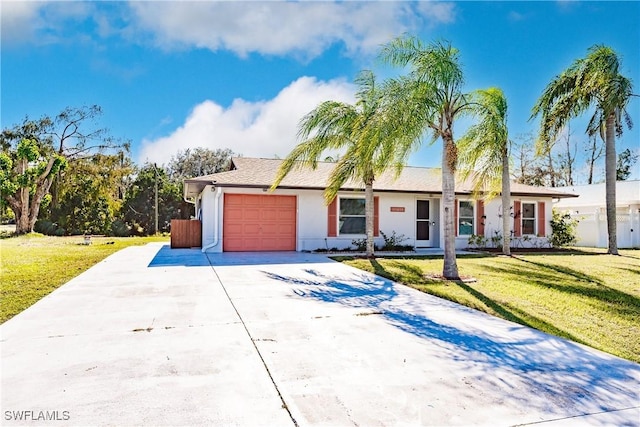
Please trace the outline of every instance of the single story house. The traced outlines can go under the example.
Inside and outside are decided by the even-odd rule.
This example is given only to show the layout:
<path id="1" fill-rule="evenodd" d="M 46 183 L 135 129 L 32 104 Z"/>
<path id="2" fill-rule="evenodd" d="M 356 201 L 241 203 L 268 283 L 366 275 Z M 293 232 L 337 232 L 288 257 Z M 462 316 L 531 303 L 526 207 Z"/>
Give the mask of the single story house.
<path id="1" fill-rule="evenodd" d="M 570 213 L 571 217 L 579 221 L 577 228 L 578 246 L 599 247 L 604 248 L 608 247 L 608 241 L 606 211 L 606 194 L 605 183 L 557 188 L 557 190 L 576 195 L 578 198 L 559 199 L 554 205 L 557 209 Z M 617 181 L 616 186 L 616 195 L 617 243 L 620 248 L 640 247 L 640 180 L 633 181 Z"/>
<path id="2" fill-rule="evenodd" d="M 335 163 L 319 162 L 317 169 L 301 169 L 292 171 L 273 192 L 269 191 L 282 160 L 238 157 L 232 159 L 230 170 L 186 180 L 184 184 L 184 198 L 196 205 L 196 216 L 202 223 L 202 251 L 309 251 L 334 248 L 343 249 L 351 247 L 353 239 L 365 238 L 364 186 L 354 182 L 346 183 L 334 201 L 327 206 L 322 195 Z M 399 177 L 395 178 L 395 171 L 384 172 L 374 183 L 374 200 L 376 244 L 384 244 L 381 233 L 403 235 L 408 239 L 403 243 L 417 248 L 440 248 L 444 246 L 442 211 L 441 170 L 435 168 L 405 167 Z M 522 237 L 525 244 L 537 244 L 550 234 L 550 223 L 553 200 L 573 196 L 557 190 L 512 183 L 512 200 L 513 234 L 516 241 Z M 466 248 L 471 235 L 494 236 L 501 228 L 501 199 L 497 198 L 487 203 L 473 199 L 470 183 L 458 183 L 456 190 L 455 220 L 456 248 Z"/>

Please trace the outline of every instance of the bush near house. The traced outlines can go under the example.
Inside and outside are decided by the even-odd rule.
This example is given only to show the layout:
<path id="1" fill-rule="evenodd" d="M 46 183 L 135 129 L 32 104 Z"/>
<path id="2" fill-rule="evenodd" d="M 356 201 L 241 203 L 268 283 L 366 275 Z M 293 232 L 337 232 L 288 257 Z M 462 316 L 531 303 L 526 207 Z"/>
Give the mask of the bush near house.
<path id="1" fill-rule="evenodd" d="M 570 214 L 561 212 L 556 209 L 553 209 L 551 222 L 550 222 L 552 233 L 549 237 L 549 240 L 553 247 L 561 247 L 574 245 L 577 241 L 576 229 L 578 224 L 577 220 L 571 218 Z"/>

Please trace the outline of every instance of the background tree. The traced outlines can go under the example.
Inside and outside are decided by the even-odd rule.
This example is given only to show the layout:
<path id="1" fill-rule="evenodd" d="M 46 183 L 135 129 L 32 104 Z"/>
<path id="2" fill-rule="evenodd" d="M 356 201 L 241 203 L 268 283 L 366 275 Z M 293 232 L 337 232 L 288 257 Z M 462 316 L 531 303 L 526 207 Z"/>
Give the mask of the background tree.
<path id="1" fill-rule="evenodd" d="M 375 76 L 372 71 L 362 71 L 356 79 L 359 88 L 356 94 L 356 101 L 355 105 L 334 101 L 326 101 L 304 116 L 299 125 L 298 137 L 302 140 L 283 161 L 271 189 L 275 189 L 291 170 L 308 167 L 316 169 L 318 160 L 328 150 L 346 150 L 336 163 L 329 178 L 329 182 L 324 194 L 327 204 L 334 200 L 343 184 L 351 179 L 362 183 L 365 189 L 365 217 L 366 253 L 368 257 L 374 257 L 374 202 L 373 185 L 375 178 L 393 163 L 394 152 L 389 129 L 385 129 L 385 123 L 381 114 L 382 94 L 376 83 Z"/>
<path id="2" fill-rule="evenodd" d="M 132 234 L 143 235 L 149 235 L 155 233 L 155 190 L 156 178 L 158 185 L 158 232 L 170 232 L 170 219 L 188 219 L 191 214 L 192 206 L 184 201 L 182 195 L 182 184 L 170 180 L 165 169 L 159 168 L 152 164 L 147 163 L 138 171 L 129 188 L 122 207 L 122 215 L 131 230 Z"/>
<path id="3" fill-rule="evenodd" d="M 557 155 L 557 182 L 558 186 L 573 186 L 574 182 L 575 166 L 577 154 L 577 144 L 571 139 L 570 123 L 567 123 L 566 132 L 561 138 L 562 142 L 561 152 Z"/>
<path id="4" fill-rule="evenodd" d="M 616 216 L 616 160 L 615 137 L 622 134 L 624 125 L 631 129 L 632 122 L 626 108 L 632 93 L 632 81 L 620 73 L 621 60 L 613 49 L 600 45 L 595 45 L 588 49 L 587 56 L 577 60 L 566 70 L 552 80 L 534 106 L 532 112 L 532 118 L 541 115 L 539 148 L 542 152 L 555 141 L 557 136 L 566 126 L 569 120 L 595 107 L 595 111 L 591 117 L 587 127 L 587 134 L 594 135 L 604 126 L 605 140 L 605 169 L 606 203 L 608 238 L 608 253 L 617 255 Z"/>
<path id="5" fill-rule="evenodd" d="M 129 179 L 133 171 L 133 164 L 128 152 L 123 150 L 115 154 L 95 154 L 90 157 L 81 158 L 69 163 L 68 168 L 58 176 L 58 194 L 59 200 L 57 206 L 49 206 L 42 215 L 46 221 L 53 223 L 65 230 L 66 234 L 111 234 L 113 221 L 119 218 L 120 213 Z"/>
<path id="6" fill-rule="evenodd" d="M 627 180 L 631 174 L 631 169 L 638 159 L 638 154 L 634 153 L 628 148 L 621 152 L 618 156 L 616 170 L 616 179 L 622 181 Z"/>
<path id="7" fill-rule="evenodd" d="M 235 155 L 231 149 L 219 149 L 213 150 L 201 147 L 183 150 L 179 151 L 171 158 L 167 167 L 169 177 L 175 181 L 216 173 L 226 170 L 229 166 L 231 161 L 231 157 Z"/>
<path id="8" fill-rule="evenodd" d="M 8 146 L 0 155 L 0 193 L 16 216 L 16 234 L 24 234 L 32 231 L 39 214 L 40 208 L 56 173 L 67 165 L 64 157 L 52 152 L 50 145 L 43 143 L 36 139 L 23 138 L 13 146 Z"/>
<path id="9" fill-rule="evenodd" d="M 383 46 L 380 57 L 384 62 L 401 67 L 409 67 L 408 75 L 389 80 L 387 87 L 390 108 L 387 114 L 396 125 L 398 149 L 402 152 L 409 153 L 422 143 L 423 134 L 428 131 L 431 135 L 431 143 L 441 138 L 443 142 L 442 169 L 442 177 L 444 240 L 444 255 L 443 276 L 448 279 L 459 279 L 455 249 L 454 216 L 455 190 L 455 174 L 458 162 L 458 152 L 453 134 L 455 121 L 470 108 L 469 95 L 463 91 L 464 79 L 459 59 L 459 52 L 448 43 L 434 43 L 426 45 L 414 37 L 400 37 Z"/>
<path id="10" fill-rule="evenodd" d="M 542 178 L 533 172 L 534 169 L 533 164 L 535 157 L 533 137 L 528 134 L 522 134 L 515 137 L 515 141 L 512 145 L 512 151 L 515 162 L 515 165 L 513 169 L 513 175 L 516 182 L 518 183 L 530 185 L 542 185 Z"/>
<path id="11" fill-rule="evenodd" d="M 534 136 L 528 132 L 515 137 L 512 149 L 515 165 L 513 171 L 513 175 L 515 182 L 528 185 L 550 187 L 555 187 L 564 182 L 564 178 L 562 174 L 562 164 L 564 161 L 564 153 L 559 154 L 554 150 L 559 147 L 550 147 L 550 150 L 543 153 L 536 153 L 536 144 Z"/>
<path id="12" fill-rule="evenodd" d="M 507 121 L 507 100 L 503 92 L 497 87 L 475 91 L 470 99 L 472 103 L 471 110 L 477 121 L 458 142 L 460 175 L 462 179 L 472 178 L 476 197 L 481 193 L 487 201 L 500 194 L 502 203 L 502 233 L 503 237 L 502 250 L 505 255 L 511 255 L 510 246 L 511 223 L 510 208 L 511 198 L 509 164 L 509 144 Z"/>
<path id="13" fill-rule="evenodd" d="M 602 144 L 598 144 L 598 140 L 596 134 L 589 136 L 589 140 L 586 145 L 587 159 L 587 184 L 594 184 L 594 171 L 597 160 L 600 159 L 603 153 L 604 147 Z"/>
<path id="14" fill-rule="evenodd" d="M 41 204 L 50 202 L 55 208 L 58 204 L 58 193 L 56 185 L 51 198 L 47 197 L 59 174 L 69 162 L 106 149 L 122 145 L 108 136 L 105 129 L 95 127 L 95 120 L 101 113 L 100 107 L 94 105 L 89 107 L 66 108 L 53 119 L 47 116 L 31 121 L 27 116 L 21 124 L 3 130 L 0 136 L 3 157 L 0 190 L 0 194 L 12 209 L 16 217 L 16 233 L 21 234 L 31 232 L 40 212 Z"/>

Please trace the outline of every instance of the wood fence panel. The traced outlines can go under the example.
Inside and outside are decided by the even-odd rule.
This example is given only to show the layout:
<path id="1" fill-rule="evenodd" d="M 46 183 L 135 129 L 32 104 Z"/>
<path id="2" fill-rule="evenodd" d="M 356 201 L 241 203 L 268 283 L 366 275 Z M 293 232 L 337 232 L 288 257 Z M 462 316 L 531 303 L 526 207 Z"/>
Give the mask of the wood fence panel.
<path id="1" fill-rule="evenodd" d="M 171 222 L 171 248 L 184 248 L 201 247 L 201 220 L 183 220 L 173 219 Z"/>

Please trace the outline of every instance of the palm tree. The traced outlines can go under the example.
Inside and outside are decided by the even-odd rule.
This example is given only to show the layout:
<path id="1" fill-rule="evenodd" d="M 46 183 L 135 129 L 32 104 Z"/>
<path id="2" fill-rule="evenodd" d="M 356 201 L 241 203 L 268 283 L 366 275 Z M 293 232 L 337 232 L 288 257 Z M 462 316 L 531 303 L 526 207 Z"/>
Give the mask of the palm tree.
<path id="1" fill-rule="evenodd" d="M 396 79 L 390 79 L 386 87 L 389 106 L 388 118 L 396 123 L 396 139 L 397 149 L 401 152 L 408 153 L 421 144 L 425 132 L 431 132 L 431 144 L 440 138 L 443 142 L 442 171 L 442 184 L 444 219 L 444 255 L 443 276 L 448 279 L 459 279 L 455 250 L 454 215 L 455 191 L 455 174 L 457 166 L 458 151 L 454 140 L 453 129 L 455 120 L 471 107 L 467 95 L 463 91 L 464 78 L 460 64 L 458 51 L 448 43 L 439 42 L 425 45 L 417 38 L 404 36 L 395 39 L 383 46 L 380 56 L 384 62 L 401 67 L 410 66 L 409 74 Z"/>
<path id="2" fill-rule="evenodd" d="M 374 257 L 374 204 L 373 183 L 377 175 L 381 173 L 393 163 L 394 150 L 389 137 L 390 133 L 382 127 L 387 123 L 381 118 L 382 93 L 376 82 L 374 73 L 370 71 L 362 71 L 355 80 L 359 87 L 356 96 L 356 104 L 352 104 L 334 101 L 323 102 L 303 117 L 299 125 L 298 138 L 302 140 L 284 160 L 279 169 L 271 190 L 276 188 L 291 170 L 309 167 L 316 169 L 319 157 L 328 150 L 346 150 L 337 162 L 329 178 L 329 183 L 323 195 L 327 204 L 334 200 L 343 184 L 351 179 L 359 181 L 365 186 L 365 210 L 366 252 L 368 257 Z"/>
<path id="3" fill-rule="evenodd" d="M 603 128 L 605 144 L 605 167 L 606 205 L 608 236 L 608 253 L 617 255 L 616 216 L 616 162 L 615 137 L 622 135 L 624 123 L 630 130 L 632 122 L 626 108 L 632 93 L 632 81 L 620 73 L 621 61 L 614 49 L 601 45 L 594 45 L 588 49 L 586 57 L 578 59 L 566 70 L 550 82 L 533 108 L 531 118 L 541 115 L 538 146 L 538 152 L 548 151 L 570 119 L 580 115 L 594 107 L 595 111 L 591 117 L 586 130 L 588 135 L 593 136 Z"/>
<path id="4" fill-rule="evenodd" d="M 491 88 L 484 90 L 477 90 L 470 99 L 474 102 L 471 113 L 479 119 L 458 142 L 461 177 L 465 179 L 472 176 L 474 185 L 474 193 L 479 194 L 484 191 L 485 199 L 489 200 L 501 193 L 502 205 L 502 229 L 503 241 L 502 250 L 504 255 L 511 255 L 510 248 L 511 221 L 510 210 L 509 144 L 507 122 L 507 100 L 500 88 Z"/>

